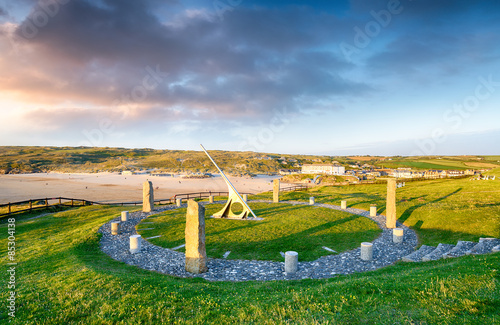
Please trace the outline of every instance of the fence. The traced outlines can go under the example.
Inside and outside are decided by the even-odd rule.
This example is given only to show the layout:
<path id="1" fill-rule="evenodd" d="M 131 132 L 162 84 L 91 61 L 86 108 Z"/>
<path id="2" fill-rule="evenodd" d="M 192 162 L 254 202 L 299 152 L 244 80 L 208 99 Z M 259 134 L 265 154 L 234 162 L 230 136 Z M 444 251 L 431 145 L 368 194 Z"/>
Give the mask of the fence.
<path id="1" fill-rule="evenodd" d="M 301 185 L 297 185 L 281 188 L 280 187 L 280 192 L 298 191 L 305 190 L 309 189 L 309 186 L 306 184 L 299 184 Z"/>
<path id="2" fill-rule="evenodd" d="M 59 197 L 53 198 L 34 199 L 4 204 L 0 204 L 0 211 L 5 210 L 7 212 L 0 213 L 0 217 L 8 215 L 53 207 L 67 206 L 68 207 L 92 205 L 123 206 L 133 206 L 142 205 L 142 201 L 132 202 L 98 202 L 82 199 L 78 199 Z M 172 198 L 166 199 L 155 200 L 155 204 L 174 204 L 177 199 L 199 199 L 208 198 L 211 196 L 228 196 L 228 192 L 210 192 L 187 193 L 174 195 Z M 250 193 L 241 193 L 245 195 Z"/>

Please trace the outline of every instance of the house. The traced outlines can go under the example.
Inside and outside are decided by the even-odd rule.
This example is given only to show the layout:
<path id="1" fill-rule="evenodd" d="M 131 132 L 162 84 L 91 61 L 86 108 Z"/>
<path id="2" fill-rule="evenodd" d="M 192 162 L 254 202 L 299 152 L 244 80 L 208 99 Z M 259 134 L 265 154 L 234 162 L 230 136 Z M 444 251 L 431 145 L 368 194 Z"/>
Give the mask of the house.
<path id="1" fill-rule="evenodd" d="M 302 173 L 305 174 L 317 174 L 338 175 L 344 175 L 345 173 L 345 167 L 331 164 L 304 164 L 302 167 Z"/>
<path id="2" fill-rule="evenodd" d="M 400 178 L 412 178 L 412 174 L 411 170 L 406 169 L 402 169 L 398 168 L 397 170 L 393 170 L 392 175 L 393 177 Z"/>
<path id="3" fill-rule="evenodd" d="M 301 171 L 297 169 L 280 169 L 279 172 L 280 175 L 286 175 L 297 174 Z"/>

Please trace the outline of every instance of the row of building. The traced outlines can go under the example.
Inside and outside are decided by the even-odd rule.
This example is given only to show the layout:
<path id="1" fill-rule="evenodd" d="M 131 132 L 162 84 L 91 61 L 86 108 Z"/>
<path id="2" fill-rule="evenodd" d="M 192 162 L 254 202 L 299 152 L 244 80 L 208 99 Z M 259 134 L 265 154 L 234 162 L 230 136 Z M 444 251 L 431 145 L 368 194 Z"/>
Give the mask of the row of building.
<path id="1" fill-rule="evenodd" d="M 340 175 L 338 176 L 347 175 L 366 178 L 367 177 L 374 178 L 384 176 L 390 176 L 398 178 L 435 178 L 456 177 L 474 175 L 478 172 L 471 170 L 436 170 L 414 171 L 409 168 L 387 169 L 374 169 L 352 170 L 345 171 L 345 167 L 334 164 L 304 164 L 301 168 L 301 170 L 281 170 L 280 174 L 292 174 L 296 173 L 311 174 Z"/>

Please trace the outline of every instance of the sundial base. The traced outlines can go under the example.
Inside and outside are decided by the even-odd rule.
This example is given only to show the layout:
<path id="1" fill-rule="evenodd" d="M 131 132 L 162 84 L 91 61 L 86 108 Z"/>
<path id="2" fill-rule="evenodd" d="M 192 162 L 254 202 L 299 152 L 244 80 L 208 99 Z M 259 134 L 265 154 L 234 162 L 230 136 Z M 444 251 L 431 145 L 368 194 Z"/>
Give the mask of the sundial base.
<path id="1" fill-rule="evenodd" d="M 249 218 L 245 218 L 245 219 L 234 217 L 225 217 L 212 215 L 210 218 L 222 219 L 233 220 L 252 221 L 261 221 L 265 219 L 263 218 L 258 218 L 260 217 L 253 218 L 255 217 Z"/>

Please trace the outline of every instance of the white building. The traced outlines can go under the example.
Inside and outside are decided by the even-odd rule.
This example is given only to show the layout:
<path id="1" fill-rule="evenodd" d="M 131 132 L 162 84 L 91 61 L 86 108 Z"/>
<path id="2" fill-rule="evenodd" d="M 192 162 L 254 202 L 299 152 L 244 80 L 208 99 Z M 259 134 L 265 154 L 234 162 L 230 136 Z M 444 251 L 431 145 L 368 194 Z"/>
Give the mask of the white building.
<path id="1" fill-rule="evenodd" d="M 302 173 L 305 174 L 317 174 L 338 175 L 344 175 L 345 173 L 345 167 L 331 164 L 304 164 L 302 167 Z"/>

